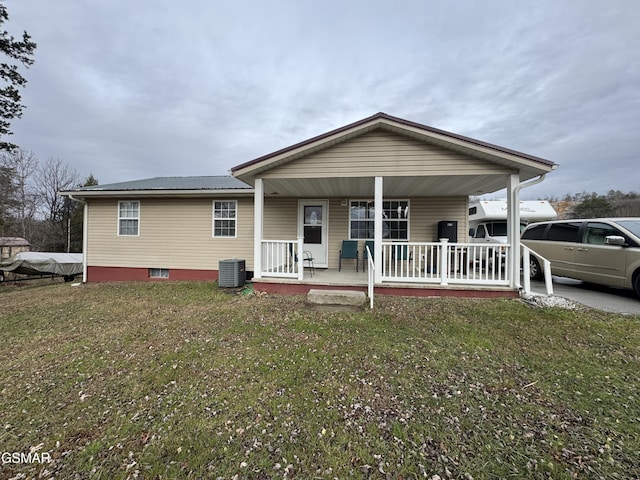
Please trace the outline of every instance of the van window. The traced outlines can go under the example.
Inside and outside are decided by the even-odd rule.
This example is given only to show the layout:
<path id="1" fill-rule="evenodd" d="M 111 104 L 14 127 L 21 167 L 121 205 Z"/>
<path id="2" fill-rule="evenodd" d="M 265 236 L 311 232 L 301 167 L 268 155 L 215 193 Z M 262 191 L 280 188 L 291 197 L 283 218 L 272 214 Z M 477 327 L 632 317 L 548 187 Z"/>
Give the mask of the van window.
<path id="1" fill-rule="evenodd" d="M 476 233 L 475 238 L 485 238 L 486 236 L 486 232 L 484 224 L 482 224 L 478 226 Z"/>
<path id="2" fill-rule="evenodd" d="M 608 224 L 597 222 L 588 222 L 583 235 L 582 242 L 584 243 L 596 245 L 605 245 L 605 238 L 612 235 L 623 236 L 618 230 Z"/>
<path id="3" fill-rule="evenodd" d="M 538 240 L 542 240 L 544 237 L 544 233 L 547 227 L 547 224 L 540 224 L 542 225 L 537 225 L 530 228 L 525 231 L 522 235 L 522 239 Z"/>
<path id="4" fill-rule="evenodd" d="M 581 225 L 581 222 L 569 222 L 565 223 L 553 223 L 551 224 L 547 235 L 547 239 L 553 241 L 578 242 L 578 231 Z"/>

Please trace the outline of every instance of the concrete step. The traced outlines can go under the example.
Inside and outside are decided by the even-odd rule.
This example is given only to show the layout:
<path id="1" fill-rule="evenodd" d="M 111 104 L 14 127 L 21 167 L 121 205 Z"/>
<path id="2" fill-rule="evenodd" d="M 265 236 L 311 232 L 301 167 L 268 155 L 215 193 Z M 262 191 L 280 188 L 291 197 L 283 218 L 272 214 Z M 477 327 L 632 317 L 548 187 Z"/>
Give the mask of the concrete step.
<path id="1" fill-rule="evenodd" d="M 334 290 L 312 289 L 307 293 L 307 301 L 310 305 L 327 306 L 342 306 L 358 308 L 363 306 L 366 302 L 366 297 L 365 293 L 361 291 L 345 290 Z"/>

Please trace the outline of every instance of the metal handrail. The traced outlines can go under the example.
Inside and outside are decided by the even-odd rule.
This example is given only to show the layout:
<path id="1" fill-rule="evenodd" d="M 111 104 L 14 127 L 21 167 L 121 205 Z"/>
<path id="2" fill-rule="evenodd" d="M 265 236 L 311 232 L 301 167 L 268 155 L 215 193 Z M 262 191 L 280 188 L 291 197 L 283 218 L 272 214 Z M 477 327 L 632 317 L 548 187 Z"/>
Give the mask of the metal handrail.
<path id="1" fill-rule="evenodd" d="M 372 257 L 372 254 L 368 246 L 365 246 L 366 251 L 368 260 L 368 293 L 370 304 L 370 309 L 374 308 L 373 307 L 374 291 L 375 267 L 375 263 Z"/>
<path id="2" fill-rule="evenodd" d="M 532 254 L 540 260 L 543 264 L 543 270 L 545 282 L 545 287 L 547 295 L 553 295 L 553 288 L 550 261 L 545 258 L 525 245 L 521 243 L 520 244 L 523 254 L 523 291 L 528 294 L 531 293 L 530 278 L 530 255 Z"/>

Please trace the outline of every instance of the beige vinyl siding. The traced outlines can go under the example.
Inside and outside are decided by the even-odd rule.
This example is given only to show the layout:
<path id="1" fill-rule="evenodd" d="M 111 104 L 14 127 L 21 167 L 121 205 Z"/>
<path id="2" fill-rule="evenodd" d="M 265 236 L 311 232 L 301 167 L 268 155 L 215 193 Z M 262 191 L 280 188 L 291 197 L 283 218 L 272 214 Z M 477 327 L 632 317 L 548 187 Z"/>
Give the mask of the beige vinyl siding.
<path id="1" fill-rule="evenodd" d="M 238 198 L 237 238 L 212 238 L 213 199 L 162 199 L 140 198 L 140 204 L 140 233 L 138 237 L 117 235 L 118 213 L 118 199 L 92 200 L 89 205 L 88 265 L 141 268 L 168 268 L 217 270 L 219 260 L 233 257 L 246 259 L 248 271 L 253 269 L 253 198 Z M 468 226 L 466 222 L 467 197 L 434 197 L 406 198 L 394 197 L 399 200 L 409 199 L 410 205 L 409 240 L 415 242 L 437 241 L 437 222 L 441 220 L 458 220 L 458 242 L 465 242 Z M 264 238 L 275 240 L 295 240 L 298 234 L 298 198 L 266 197 L 264 212 Z M 329 268 L 337 268 L 339 252 L 342 240 L 349 238 L 349 198 L 345 207 L 339 198 L 328 198 L 329 204 L 328 244 Z M 359 252 L 363 249 L 364 241 L 359 242 Z"/>
<path id="2" fill-rule="evenodd" d="M 329 207 L 328 256 L 328 268 L 338 268 L 339 254 L 341 246 L 343 240 L 349 239 L 349 201 L 345 207 L 341 205 L 340 199 L 336 198 L 329 198 Z M 343 266 L 347 265 L 343 263 Z"/>
<path id="3" fill-rule="evenodd" d="M 121 267 L 217 270 L 219 260 L 229 258 L 241 258 L 246 260 L 247 269 L 253 269 L 253 198 L 241 198 L 225 197 L 216 200 L 238 200 L 236 238 L 212 238 L 213 198 L 192 199 L 188 198 L 163 199 L 157 198 L 132 198 L 140 201 L 140 213 L 139 236 L 118 236 L 118 199 L 91 200 L 89 204 L 88 227 L 88 266 L 112 266 Z"/>
<path id="4" fill-rule="evenodd" d="M 264 201 L 263 239 L 268 240 L 293 240 L 297 239 L 298 233 L 297 229 L 298 227 L 298 199 L 289 197 L 266 197 Z"/>
<path id="5" fill-rule="evenodd" d="M 467 234 L 468 230 L 467 217 L 468 202 L 467 197 L 425 197 L 410 199 L 410 241 L 421 242 L 431 242 L 438 241 L 437 234 L 437 225 L 439 221 L 446 220 L 454 220 L 458 222 L 458 229 L 457 234 L 459 243 L 464 243 L 468 241 Z"/>
<path id="6" fill-rule="evenodd" d="M 263 178 L 312 178 L 335 177 L 357 177 L 381 175 L 390 176 L 444 175 L 507 174 L 510 170 L 493 163 L 443 148 L 439 146 L 426 144 L 415 139 L 384 130 L 376 130 L 318 152 L 274 168 L 263 173 Z"/>

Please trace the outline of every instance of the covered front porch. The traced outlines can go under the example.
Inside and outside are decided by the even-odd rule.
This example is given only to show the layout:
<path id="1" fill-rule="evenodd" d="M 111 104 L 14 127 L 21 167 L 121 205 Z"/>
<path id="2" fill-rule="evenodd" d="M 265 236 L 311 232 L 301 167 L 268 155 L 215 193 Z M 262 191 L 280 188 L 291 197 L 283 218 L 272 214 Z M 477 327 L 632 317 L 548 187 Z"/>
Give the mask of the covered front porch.
<path id="1" fill-rule="evenodd" d="M 545 160 L 380 113 L 373 116 L 265 156 L 232 169 L 233 175 L 254 187 L 254 240 L 253 245 L 254 281 L 261 284 L 320 284 L 321 275 L 327 284 L 367 288 L 371 294 L 384 288 L 475 291 L 491 290 L 517 292 L 520 286 L 519 193 L 524 186 L 540 181 L 556 165 Z M 469 197 L 499 191 L 506 190 L 508 235 L 506 244 L 468 244 Z M 359 265 L 344 260 L 341 253 L 346 241 L 357 243 Z M 442 236 L 438 225 L 450 220 L 454 230 Z"/>

